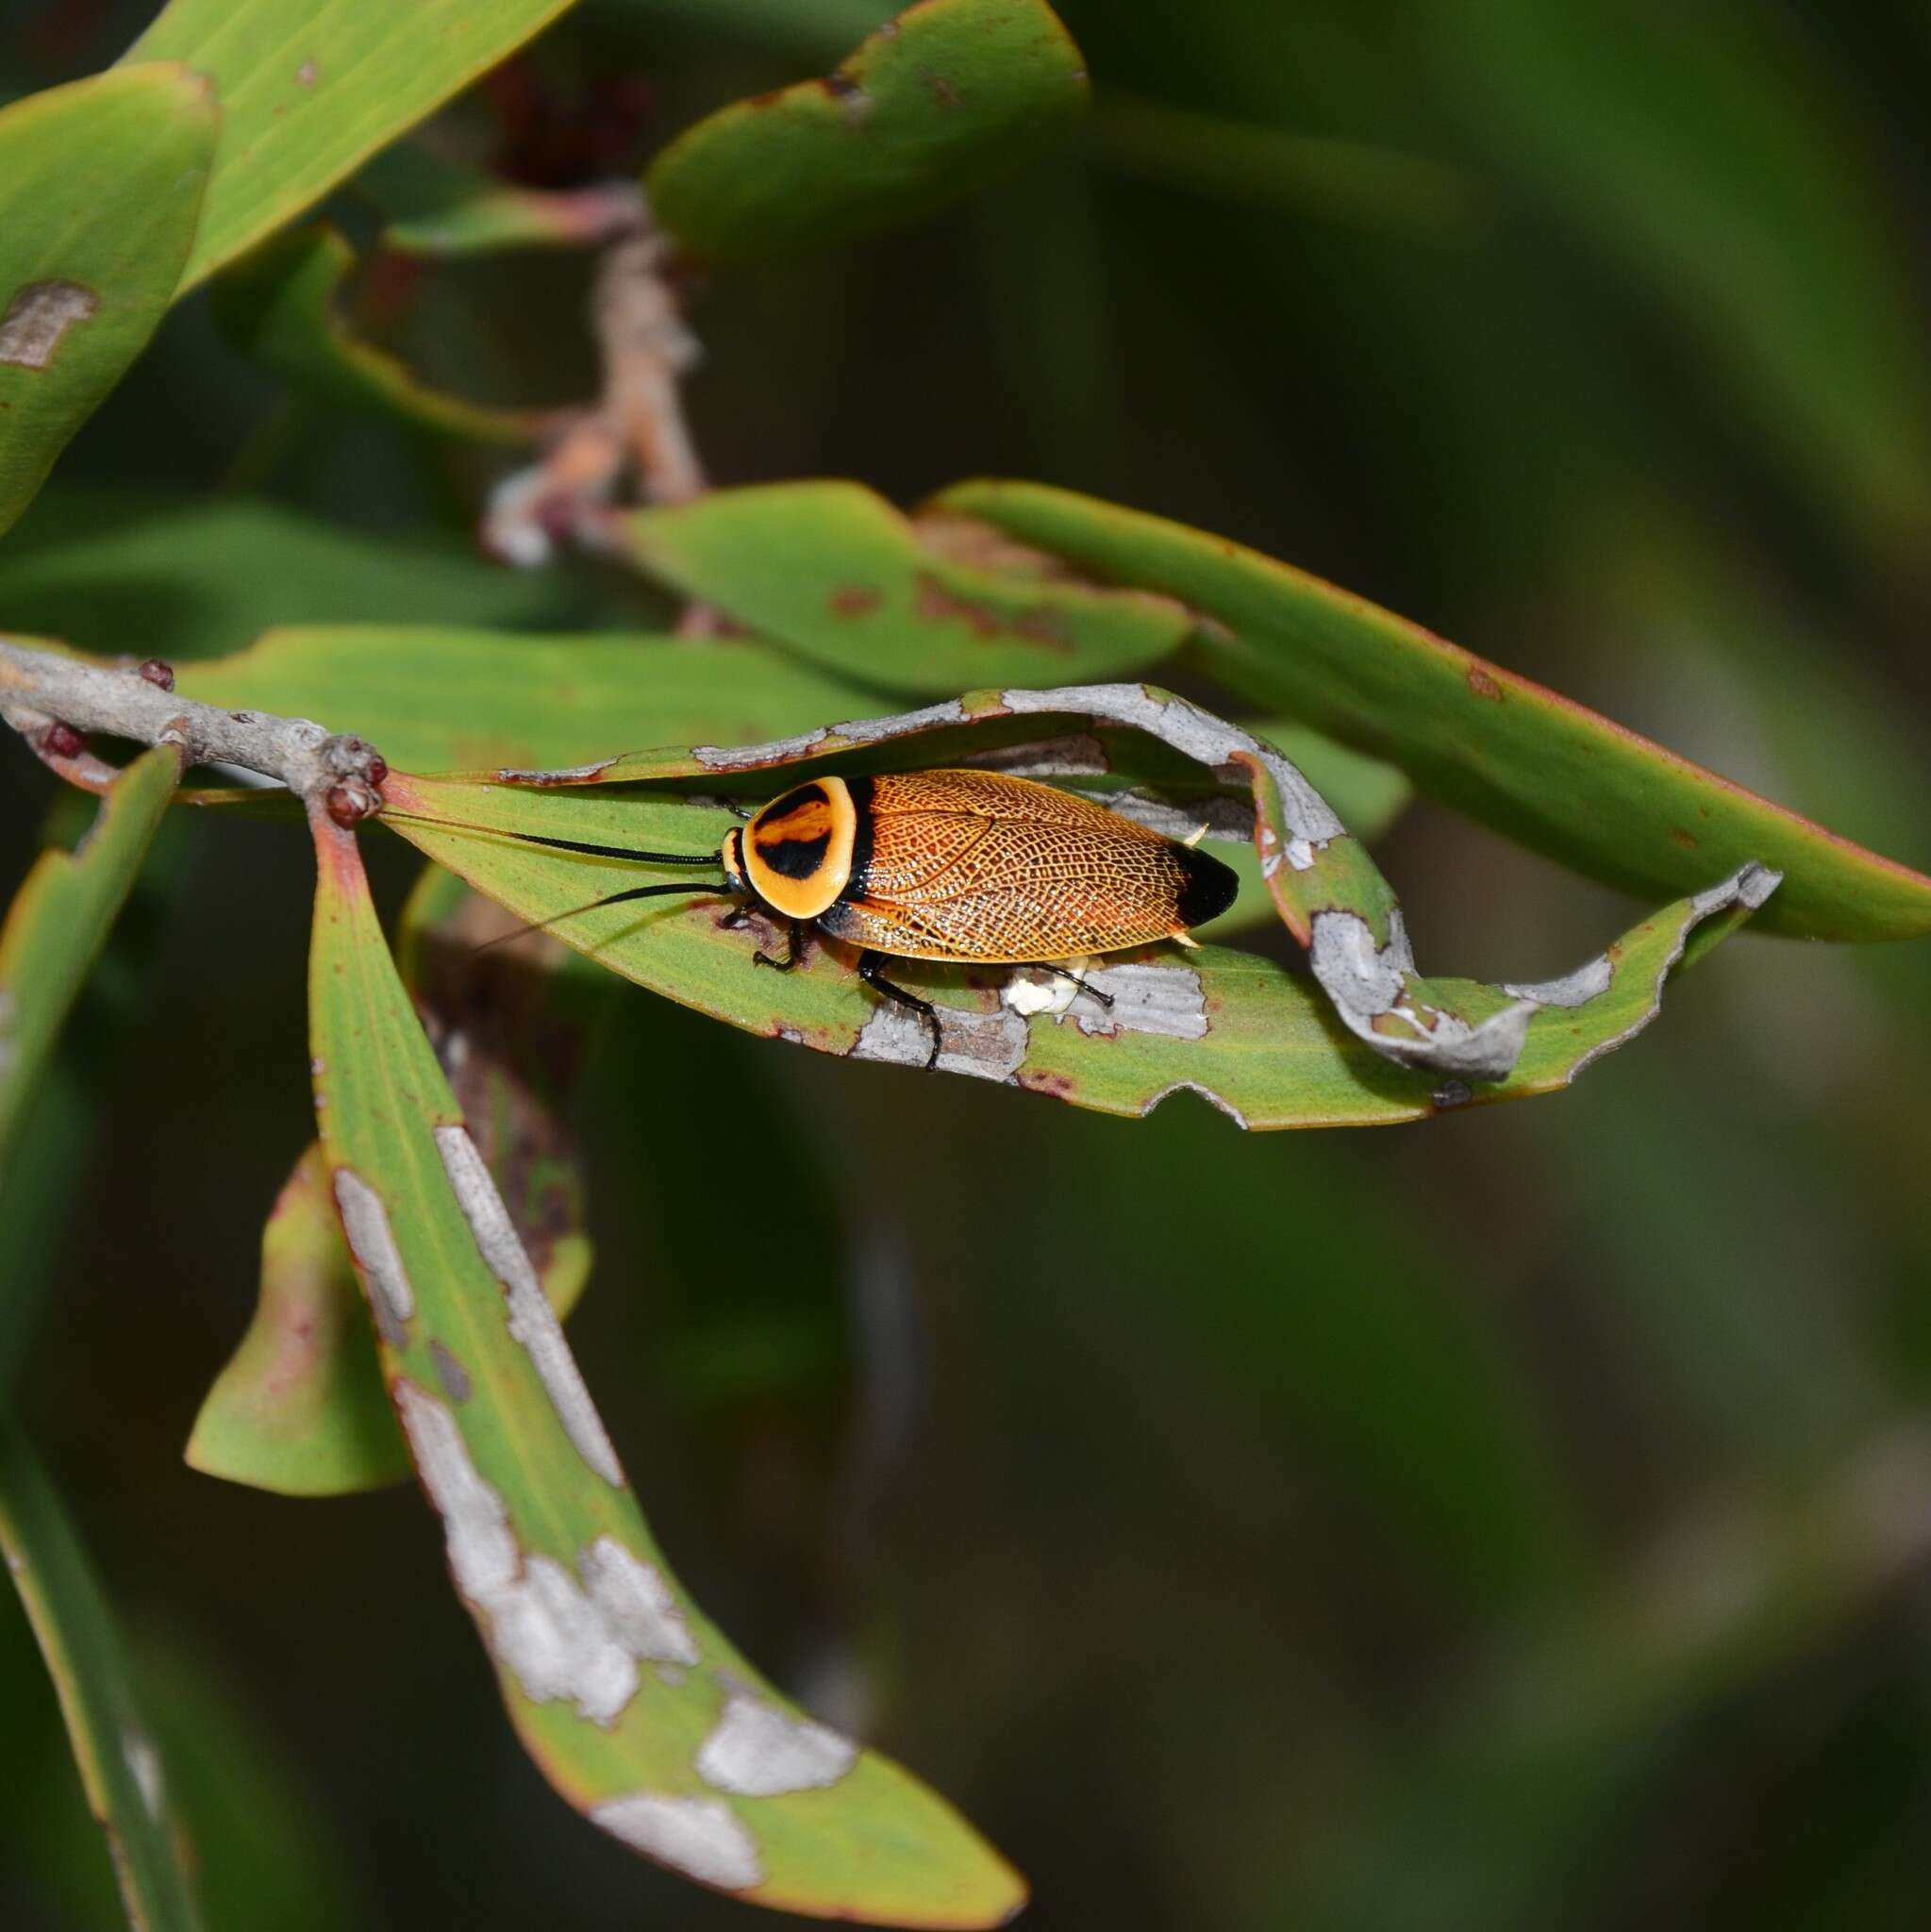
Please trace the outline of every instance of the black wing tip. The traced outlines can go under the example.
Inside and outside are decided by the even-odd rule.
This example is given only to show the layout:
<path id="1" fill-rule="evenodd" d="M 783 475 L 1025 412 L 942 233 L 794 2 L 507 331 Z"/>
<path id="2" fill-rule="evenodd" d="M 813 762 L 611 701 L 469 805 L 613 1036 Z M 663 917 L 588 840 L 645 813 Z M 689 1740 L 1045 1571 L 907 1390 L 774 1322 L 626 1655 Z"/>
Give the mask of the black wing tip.
<path id="1" fill-rule="evenodd" d="M 1239 874 L 1225 863 L 1196 848 L 1181 846 L 1176 853 L 1183 871 L 1183 881 L 1177 899 L 1176 915 L 1183 927 L 1189 929 L 1202 925 L 1227 910 L 1233 905 L 1239 891 Z"/>

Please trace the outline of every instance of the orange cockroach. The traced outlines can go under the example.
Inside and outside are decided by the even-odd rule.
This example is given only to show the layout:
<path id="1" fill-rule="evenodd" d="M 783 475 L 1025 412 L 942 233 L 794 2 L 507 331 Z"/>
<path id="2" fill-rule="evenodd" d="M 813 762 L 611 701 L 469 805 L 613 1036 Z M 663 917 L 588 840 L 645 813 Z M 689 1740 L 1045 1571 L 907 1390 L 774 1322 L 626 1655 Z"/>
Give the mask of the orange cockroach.
<path id="1" fill-rule="evenodd" d="M 622 890 L 574 911 L 672 893 L 728 892 L 751 902 L 736 917 L 741 924 L 754 907 L 791 928 L 786 957 L 755 956 L 781 972 L 795 964 L 807 926 L 861 947 L 857 972 L 879 994 L 922 1015 L 933 1037 L 927 1070 L 937 1063 L 941 1040 L 934 1007 L 884 976 L 880 960 L 889 957 L 966 964 L 1039 966 L 1064 975 L 1102 1001 L 1108 998 L 1057 964 L 1183 936 L 1229 908 L 1238 891 L 1237 874 L 1221 861 L 1083 797 L 1029 779 L 980 771 L 941 770 L 807 780 L 761 808 L 711 855 L 667 854 L 526 834 L 510 835 L 534 845 L 658 865 L 721 866 L 723 883 L 660 883 Z"/>

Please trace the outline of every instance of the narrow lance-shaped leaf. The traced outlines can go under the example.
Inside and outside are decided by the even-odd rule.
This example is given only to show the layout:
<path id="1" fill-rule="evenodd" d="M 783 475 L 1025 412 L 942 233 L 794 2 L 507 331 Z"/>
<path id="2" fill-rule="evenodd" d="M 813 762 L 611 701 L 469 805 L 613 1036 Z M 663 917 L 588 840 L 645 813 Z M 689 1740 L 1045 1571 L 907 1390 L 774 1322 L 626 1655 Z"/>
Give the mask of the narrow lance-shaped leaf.
<path id="1" fill-rule="evenodd" d="M 394 763 L 418 772 L 566 766 L 608 754 L 613 745 L 637 748 L 680 740 L 743 741 L 792 732 L 867 702 L 861 689 L 760 642 L 738 638 L 693 641 L 639 632 L 539 636 L 428 625 L 370 625 L 276 628 L 234 656 L 177 668 L 178 689 L 209 703 L 325 719 L 348 719 Z"/>
<path id="2" fill-rule="evenodd" d="M 338 308 L 341 290 L 355 263 L 351 245 L 331 225 L 322 224 L 272 236 L 225 272 L 214 284 L 213 306 L 217 321 L 237 350 L 304 390 L 351 409 L 441 435 L 514 448 L 529 448 L 541 437 L 550 420 L 543 412 L 492 408 L 436 391 L 418 382 L 396 356 L 356 338 Z"/>
<path id="3" fill-rule="evenodd" d="M 507 1707 L 526 1746 L 560 1791 L 612 1835 L 701 1882 L 762 1905 L 900 1925 L 995 1925 L 1022 1898 L 1017 1877 L 947 1807 L 892 1764 L 798 1713 L 761 1680 L 667 1574 L 584 1383 L 397 977 L 370 902 L 353 837 L 314 813 L 320 870 L 309 987 L 317 1109 L 336 1198 L 378 1331 L 382 1366 L 426 1492 L 441 1514 L 452 1573 L 494 1660 Z"/>
<path id="4" fill-rule="evenodd" d="M 1250 702 L 1277 708 L 1403 767 L 1421 788 L 1584 874 L 1644 895 L 1693 891 L 1752 861 L 1778 870 L 1785 881 L 1759 922 L 1768 931 L 1846 941 L 1906 938 L 1931 932 L 1931 879 L 1854 844 L 1574 703 L 1351 594 L 1235 543 L 1171 522 L 1037 484 L 972 481 L 946 491 L 941 502 L 1113 580 L 1174 595 L 1211 619 L 1195 644 L 1202 663 Z"/>
<path id="5" fill-rule="evenodd" d="M 0 532 L 11 525 L 37 491 L 59 452 L 139 355 L 165 312 L 192 240 L 214 149 L 218 115 L 207 85 L 180 66 L 160 63 L 127 68 L 37 94 L 0 109 Z"/>
<path id="6" fill-rule="evenodd" d="M 583 1227 L 582 1182 L 559 1106 L 577 1064 L 585 1033 L 610 987 L 608 981 L 555 941 L 538 939 L 476 950 L 503 936 L 508 921 L 444 871 L 430 865 L 404 908 L 400 925 L 403 974 L 553 1309 L 567 1318 L 588 1280 L 591 1250 Z M 336 1211 L 330 1173 L 318 1144 L 299 1158 L 264 1227 L 259 1293 L 250 1329 L 203 1401 L 185 1458 L 206 1474 L 287 1494 L 337 1495 L 400 1482 L 412 1467 L 377 1366 L 375 1344 Z"/>
<path id="7" fill-rule="evenodd" d="M 703 600 L 829 668 L 893 691 L 931 693 L 1003 681 L 1105 677 L 1149 666 L 1175 651 L 1190 633 L 1190 614 L 1167 600 L 961 559 L 874 492 L 856 483 L 812 480 L 711 492 L 691 503 L 614 518 L 609 534 L 640 568 L 691 597 Z"/>
<path id="8" fill-rule="evenodd" d="M 45 1474 L 13 1424 L 0 1417 L 0 1548 L 53 1680 L 90 1808 L 103 1828 L 129 1923 L 139 1932 L 191 1932 L 200 1923 L 163 1776 L 162 1762 L 139 1713 L 119 1639 L 91 1566 Z"/>
<path id="9" fill-rule="evenodd" d="M 212 79 L 224 112 L 223 133 L 202 220 L 178 287 L 182 293 L 308 207 L 370 156 L 421 120 L 565 10 L 571 0 L 411 0 L 408 6 L 356 4 L 315 5 L 313 0 L 171 0 L 127 55 L 126 60 L 177 60 Z"/>
<path id="10" fill-rule="evenodd" d="M 25 1115 L 25 1106 L 70 1008 L 128 891 L 173 794 L 180 771 L 177 752 L 163 746 L 142 755 L 116 780 L 100 806 L 96 823 L 75 852 L 52 851 L 42 854 L 17 894 L 0 929 L 0 1186 L 4 1184 L 8 1145 Z"/>
<path id="11" fill-rule="evenodd" d="M 721 887 L 675 907 L 589 906 L 636 880 L 635 865 L 518 842 L 534 836 L 669 852 L 714 853 L 730 822 L 705 794 L 761 795 L 822 768 L 851 772 L 944 766 L 990 757 L 999 769 L 1050 779 L 1063 774 L 1070 742 L 1089 760 L 1131 762 L 1145 735 L 1207 767 L 1246 770 L 1254 805 L 1238 828 L 1219 810 L 1201 811 L 1191 827 L 1209 837 L 1251 836 L 1276 908 L 1311 952 L 1322 992 L 1273 962 L 1214 950 L 1151 949 L 1088 967 L 1083 977 L 1114 1003 L 1107 1008 L 1063 986 L 1054 993 L 1026 973 L 893 962 L 899 977 L 939 1005 L 940 1068 L 1030 1088 L 1107 1111 L 1142 1115 L 1174 1091 L 1196 1091 L 1251 1127 L 1386 1124 L 1484 1099 L 1518 1098 L 1556 1088 L 1646 1024 L 1694 928 L 1720 937 L 1766 896 L 1775 879 L 1754 866 L 1654 915 L 1577 973 L 1553 984 L 1509 987 L 1423 979 L 1413 972 L 1387 882 L 1302 775 L 1273 749 L 1183 700 L 1136 685 L 980 692 L 898 717 L 850 722 L 771 745 L 668 751 L 555 774 L 543 790 L 390 774 L 387 823 L 485 892 L 628 977 L 739 1025 L 834 1054 L 922 1065 L 929 1043 L 923 1023 L 874 997 L 855 977 L 850 949 L 820 938 L 798 972 L 757 974 L 754 956 L 780 939 L 757 918 L 741 929 Z M 1124 791 L 1118 805 L 1173 833 L 1189 829 L 1183 810 Z"/>
<path id="12" fill-rule="evenodd" d="M 1057 135 L 1085 108 L 1085 59 L 1045 0 L 923 0 L 872 33 L 832 75 L 722 108 L 680 136 L 651 165 L 645 182 L 655 216 L 692 257 L 763 260 L 918 219 L 971 194 Z"/>

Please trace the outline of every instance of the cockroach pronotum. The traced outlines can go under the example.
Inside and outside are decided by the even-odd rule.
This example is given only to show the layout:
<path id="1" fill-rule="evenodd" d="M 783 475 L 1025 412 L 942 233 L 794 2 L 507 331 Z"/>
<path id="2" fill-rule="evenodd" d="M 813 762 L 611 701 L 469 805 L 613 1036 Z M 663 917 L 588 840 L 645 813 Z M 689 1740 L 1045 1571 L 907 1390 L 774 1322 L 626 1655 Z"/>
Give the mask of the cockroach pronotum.
<path id="1" fill-rule="evenodd" d="M 709 855 L 669 854 L 511 832 L 521 842 L 648 864 L 721 867 L 722 883 L 664 882 L 620 891 L 573 911 L 674 893 L 727 892 L 749 902 L 735 918 L 741 924 L 755 908 L 790 927 L 784 958 L 757 953 L 757 961 L 784 972 L 795 964 L 807 927 L 858 945 L 857 975 L 878 994 L 920 1014 L 932 1034 L 926 1070 L 936 1067 L 941 1041 L 935 1008 L 883 975 L 887 957 L 962 964 L 1030 966 L 1059 974 L 1094 997 L 1107 999 L 1058 963 L 1185 936 L 1232 905 L 1238 875 L 1224 863 L 1087 798 L 1025 778 L 980 771 L 937 770 L 807 780 L 762 807 Z"/>

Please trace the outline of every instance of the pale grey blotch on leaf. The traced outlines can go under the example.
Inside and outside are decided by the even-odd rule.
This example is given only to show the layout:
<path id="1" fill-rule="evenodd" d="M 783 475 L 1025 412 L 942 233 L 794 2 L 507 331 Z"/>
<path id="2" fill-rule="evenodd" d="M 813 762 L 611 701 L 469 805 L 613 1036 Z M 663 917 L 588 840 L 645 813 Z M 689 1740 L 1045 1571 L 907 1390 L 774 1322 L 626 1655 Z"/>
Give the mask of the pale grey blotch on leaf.
<path id="1" fill-rule="evenodd" d="M 991 1013 L 941 1007 L 936 1010 L 941 1034 L 938 1069 L 1000 1082 L 1009 1079 L 1024 1060 L 1029 1041 L 1025 1019 L 1003 1007 Z M 865 1024 L 850 1053 L 855 1058 L 924 1068 L 931 1050 L 931 1029 L 924 1016 L 882 999 Z"/>
<path id="2" fill-rule="evenodd" d="M 408 1339 L 407 1324 L 415 1315 L 414 1294 L 394 1239 L 385 1204 L 379 1194 L 352 1169 L 341 1166 L 333 1176 L 333 1190 L 353 1257 L 368 1281 L 373 1312 L 382 1339 L 394 1348 L 407 1347 Z"/>
<path id="3" fill-rule="evenodd" d="M 615 1637 L 634 1657 L 661 1664 L 693 1666 L 700 1661 L 700 1649 L 664 1575 L 608 1534 L 596 1539 L 580 1553 L 577 1566 L 590 1595 Z"/>
<path id="4" fill-rule="evenodd" d="M 159 1754 L 153 1740 L 139 1727 L 127 1725 L 123 1728 L 121 1740 L 124 1760 L 139 1790 L 143 1804 L 152 1819 L 163 1819 L 166 1800 L 165 1785 Z"/>
<path id="5" fill-rule="evenodd" d="M 509 1332 L 529 1356 L 570 1440 L 588 1465 L 614 1488 L 624 1487 L 623 1471 L 561 1329 L 494 1183 L 465 1128 L 447 1124 L 433 1130 L 444 1170 L 482 1256 L 505 1291 Z"/>
<path id="6" fill-rule="evenodd" d="M 671 1796 L 641 1791 L 614 1798 L 591 1807 L 591 1820 L 619 1840 L 701 1882 L 728 1890 L 743 1890 L 762 1883 L 764 1874 L 754 1840 L 727 1804 L 718 1799 Z"/>
<path id="7" fill-rule="evenodd" d="M 552 1558 L 522 1550 L 502 1496 L 478 1472 L 451 1410 L 405 1377 L 395 1383 L 394 1397 L 422 1480 L 443 1522 L 448 1558 L 458 1589 L 486 1623 L 490 1650 L 535 1702 L 570 1701 L 582 1716 L 606 1726 L 615 1722 L 639 1687 L 636 1664 L 588 1594 Z"/>
<path id="8" fill-rule="evenodd" d="M 832 1785 L 844 1776 L 857 1759 L 858 1746 L 833 1728 L 807 1718 L 795 1718 L 758 1698 L 741 1692 L 730 1696 L 717 1724 L 700 1749 L 696 1760 L 697 1774 L 715 1788 L 740 1796 L 769 1797 Z"/>
<path id="9" fill-rule="evenodd" d="M 1069 1008 L 1083 1034 L 1105 1036 L 1136 1032 L 1183 1040 L 1202 1039 L 1209 1031 L 1201 975 L 1190 967 L 1131 961 L 1094 968 L 1081 975 L 1092 991 L 1111 997 L 1111 1008 L 1091 997 L 1076 996 Z"/>
<path id="10" fill-rule="evenodd" d="M 51 365 L 68 330 L 92 317 L 99 308 L 99 297 L 92 287 L 67 280 L 53 279 L 25 285 L 16 290 L 0 320 L 0 364 L 39 371 Z"/>

